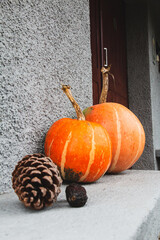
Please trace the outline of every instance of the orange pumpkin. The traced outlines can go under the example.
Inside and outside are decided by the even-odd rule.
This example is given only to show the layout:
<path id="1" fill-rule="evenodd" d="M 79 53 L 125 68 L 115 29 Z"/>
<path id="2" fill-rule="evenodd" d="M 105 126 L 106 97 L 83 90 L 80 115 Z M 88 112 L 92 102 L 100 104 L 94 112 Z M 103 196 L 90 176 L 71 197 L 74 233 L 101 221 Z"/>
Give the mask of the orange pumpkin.
<path id="1" fill-rule="evenodd" d="M 108 90 L 108 72 L 110 68 L 106 69 L 102 68 L 103 78 L 103 86 L 101 98 L 101 103 L 88 108 L 83 111 L 85 116 L 86 120 L 95 122 L 99 123 L 106 128 L 109 134 L 112 144 L 112 159 L 111 164 L 107 172 L 117 173 L 125 170 L 129 168 L 138 160 L 142 153 L 144 149 L 145 143 L 145 133 L 142 125 L 137 117 L 127 108 L 122 105 L 117 103 L 113 103 L 109 102 L 105 103 L 106 99 L 106 94 Z"/>
<path id="2" fill-rule="evenodd" d="M 51 158 L 55 164 L 57 164 L 60 170 L 63 179 L 74 182 L 91 182 L 95 181 L 101 177 L 105 173 L 109 167 L 111 162 L 111 143 L 109 135 L 104 127 L 97 123 L 90 122 L 85 120 L 84 116 L 75 100 L 73 98 L 69 86 L 63 85 L 62 89 L 66 94 L 69 98 L 71 102 L 76 110 L 78 119 L 63 118 L 55 122 L 51 127 L 48 132 L 46 136 L 45 143 L 45 154 Z"/>

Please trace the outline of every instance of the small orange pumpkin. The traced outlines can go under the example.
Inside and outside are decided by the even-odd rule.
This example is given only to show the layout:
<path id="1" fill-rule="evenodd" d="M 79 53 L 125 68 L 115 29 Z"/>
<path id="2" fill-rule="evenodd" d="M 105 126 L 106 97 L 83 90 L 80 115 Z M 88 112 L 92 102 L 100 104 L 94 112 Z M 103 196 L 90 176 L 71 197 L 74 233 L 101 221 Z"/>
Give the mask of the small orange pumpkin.
<path id="1" fill-rule="evenodd" d="M 95 105 L 84 110 L 83 112 L 85 116 L 86 120 L 95 122 L 99 123 L 106 128 L 109 134 L 112 144 L 112 159 L 111 164 L 107 172 L 117 173 L 125 170 L 129 168 L 138 160 L 142 153 L 144 149 L 145 141 L 145 133 L 142 125 L 137 117 L 127 108 L 122 105 L 117 103 L 113 103 L 109 102 L 105 103 L 107 97 L 108 87 L 108 76 L 110 68 L 109 66 L 106 70 L 103 66 L 102 70 L 103 77 L 103 84 L 102 93 L 100 99 L 100 104 Z"/>
<path id="2" fill-rule="evenodd" d="M 45 143 L 45 154 L 51 158 L 55 164 L 57 164 L 60 170 L 63 179 L 74 182 L 91 182 L 95 181 L 101 177 L 105 173 L 109 167 L 111 162 L 111 143 L 109 135 L 104 127 L 97 123 L 90 122 L 85 120 L 84 116 L 78 105 L 74 99 L 71 93 L 69 86 L 63 85 L 62 89 L 66 94 L 70 100 L 76 111 L 78 119 L 63 118 L 55 122 L 51 127 L 48 132 L 46 136 Z"/>

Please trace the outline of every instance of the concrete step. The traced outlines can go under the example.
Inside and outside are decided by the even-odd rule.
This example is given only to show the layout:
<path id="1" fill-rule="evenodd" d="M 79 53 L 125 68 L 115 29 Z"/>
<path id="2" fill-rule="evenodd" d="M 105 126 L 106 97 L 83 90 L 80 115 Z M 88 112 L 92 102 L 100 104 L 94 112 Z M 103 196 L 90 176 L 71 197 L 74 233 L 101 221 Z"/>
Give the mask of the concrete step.
<path id="1" fill-rule="evenodd" d="M 100 179 L 95 183 L 84 185 L 87 191 L 88 197 L 88 202 L 83 208 L 70 208 L 66 200 L 65 193 L 66 184 L 63 184 L 61 193 L 58 198 L 57 202 L 51 207 L 40 211 L 36 211 L 25 208 L 13 191 L 6 194 L 0 195 L 0 240 L 39 240 L 43 239 L 47 240 L 51 239 L 58 240 L 127 240 L 157 240 L 160 233 L 160 171 L 151 171 L 129 170 L 120 174 L 114 175 L 106 175 Z"/>

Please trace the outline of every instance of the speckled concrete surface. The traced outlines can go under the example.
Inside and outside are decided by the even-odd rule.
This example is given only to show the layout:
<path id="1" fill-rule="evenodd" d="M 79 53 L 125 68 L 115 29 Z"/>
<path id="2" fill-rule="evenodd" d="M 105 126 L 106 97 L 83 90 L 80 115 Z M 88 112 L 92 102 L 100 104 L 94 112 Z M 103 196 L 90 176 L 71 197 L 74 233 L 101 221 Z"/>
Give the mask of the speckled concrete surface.
<path id="1" fill-rule="evenodd" d="M 153 12 L 152 11 L 151 5 L 157 2 L 157 9 L 160 5 L 160 1 L 135 1 L 125 0 L 126 4 L 126 20 L 127 42 L 127 51 L 128 79 L 129 107 L 136 115 L 140 120 L 144 128 L 146 136 L 146 141 L 144 153 L 138 162 L 134 166 L 135 169 L 157 169 L 157 164 L 155 154 L 155 150 L 160 148 L 160 137 L 159 139 L 160 131 L 160 110 L 160 74 L 158 71 L 158 63 L 153 62 L 153 36 L 159 43 L 160 39 L 156 33 L 160 29 L 153 24 L 154 17 L 149 15 L 149 12 Z M 160 15 L 157 13 L 157 25 L 160 21 Z"/>
<path id="2" fill-rule="evenodd" d="M 150 0 L 149 11 L 149 21 L 148 25 L 149 31 L 149 54 L 150 74 L 151 94 L 152 113 L 153 119 L 153 134 L 154 150 L 156 150 L 160 149 L 160 100 L 160 76 L 159 65 L 157 61 L 156 60 L 156 48 L 153 48 L 153 37 L 160 45 L 160 24 L 157 24 L 160 22 L 160 16 L 158 13 L 159 19 L 159 21 L 156 22 L 154 18 L 155 16 L 155 7 L 159 9 L 160 9 L 160 1 L 157 1 L 157 5 L 153 6 L 155 2 Z"/>
<path id="3" fill-rule="evenodd" d="M 146 141 L 145 148 L 140 160 L 136 163 L 135 163 L 134 167 L 138 169 L 155 169 L 154 155 L 153 140 L 152 115 L 151 102 L 150 81 L 149 70 L 148 35 L 147 4 L 143 1 L 132 1 L 126 5 L 127 9 L 126 14 L 127 45 L 128 75 L 128 83 L 129 103 L 129 107 L 136 115 L 140 120 L 144 128 L 146 137 Z M 135 10 L 137 14 L 135 16 Z"/>
<path id="4" fill-rule="evenodd" d="M 38 212 L 25 208 L 14 192 L 6 194 L 0 196 L 0 239 L 3 240 L 39 240 L 43 239 L 70 240 L 88 240 L 92 239 L 97 240 L 158 240 L 158 236 L 160 233 L 160 171 L 149 171 L 131 170 L 117 175 L 106 175 L 100 179 L 95 183 L 85 185 L 88 196 L 88 202 L 83 208 L 71 208 L 66 201 L 65 194 L 66 185 L 63 184 L 61 194 L 59 195 L 57 203 L 51 207 Z"/>
<path id="5" fill-rule="evenodd" d="M 60 118 L 65 117 L 74 117 L 75 113 L 68 99 L 60 89 L 60 83 L 70 84 L 72 87 L 73 94 L 80 105 L 82 109 L 92 104 L 92 85 L 91 62 L 90 37 L 89 12 L 89 4 L 88 0 L 68 0 L 64 1 L 60 0 L 45 0 L 41 1 L 37 0 L 10 0 L 0 0 L 2 15 L 2 23 L 1 64 L 2 68 L 1 93 L 1 119 L 0 123 L 1 132 L 0 153 L 1 151 L 0 168 L 0 192 L 7 191 L 11 185 L 11 173 L 15 165 L 24 155 L 39 152 L 43 152 L 43 146 L 45 135 L 51 124 Z"/>

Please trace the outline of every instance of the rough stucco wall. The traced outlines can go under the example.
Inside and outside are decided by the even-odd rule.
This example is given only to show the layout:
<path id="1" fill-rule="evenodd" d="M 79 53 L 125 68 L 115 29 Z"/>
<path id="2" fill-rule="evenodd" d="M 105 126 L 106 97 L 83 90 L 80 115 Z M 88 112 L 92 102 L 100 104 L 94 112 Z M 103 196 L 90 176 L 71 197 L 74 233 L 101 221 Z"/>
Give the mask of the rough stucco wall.
<path id="1" fill-rule="evenodd" d="M 43 152 L 43 145 L 46 133 L 52 123 L 60 118 L 75 116 L 74 111 L 69 101 L 60 88 L 60 82 L 71 85 L 73 94 L 83 110 L 87 106 L 92 104 L 92 86 L 91 63 L 90 36 L 89 13 L 89 4 L 88 0 L 68 0 L 64 1 L 60 0 L 45 0 L 41 1 L 37 0 L 9 0 L 1 0 L 2 18 L 2 57 L 1 62 L 2 66 L 1 95 L 2 100 L 1 109 L 1 139 L 0 148 L 1 152 L 0 167 L 0 192 L 7 191 L 11 186 L 11 173 L 17 161 L 21 159 L 24 155 L 39 152 Z"/>
<path id="2" fill-rule="evenodd" d="M 128 1 L 126 4 L 126 19 L 127 41 L 127 47 L 128 69 L 128 81 L 129 103 L 129 107 L 136 115 L 140 120 L 144 128 L 146 136 L 146 142 L 144 151 L 142 155 L 138 161 L 132 168 L 139 169 L 155 169 L 154 155 L 153 138 L 152 118 L 150 81 L 149 66 L 148 38 L 148 28 L 147 1 Z"/>
<path id="3" fill-rule="evenodd" d="M 159 19 L 154 19 L 156 12 L 156 7 L 160 9 L 160 3 L 152 6 L 153 2 L 151 1 L 150 0 L 149 9 L 149 35 L 149 60 L 150 72 L 151 92 L 152 115 L 153 119 L 153 137 L 154 147 L 154 151 L 160 149 L 160 73 L 158 69 L 158 63 L 156 60 L 156 50 L 153 46 L 153 38 L 160 44 L 160 26 L 155 23 L 160 23 L 160 17 L 158 12 Z M 155 163 L 156 165 L 156 161 L 155 159 Z"/>

